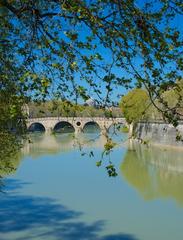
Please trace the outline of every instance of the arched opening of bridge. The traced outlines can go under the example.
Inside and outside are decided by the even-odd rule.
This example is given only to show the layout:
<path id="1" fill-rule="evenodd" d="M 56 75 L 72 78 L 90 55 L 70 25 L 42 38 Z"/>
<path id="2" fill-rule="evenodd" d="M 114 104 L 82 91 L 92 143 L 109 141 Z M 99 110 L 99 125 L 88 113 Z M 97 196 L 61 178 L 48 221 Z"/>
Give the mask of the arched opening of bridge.
<path id="1" fill-rule="evenodd" d="M 55 131 L 53 132 L 60 133 L 71 133 L 75 132 L 75 130 L 73 126 L 73 125 L 68 122 L 64 121 L 60 121 L 62 122 L 58 122 L 55 126 L 53 130 Z"/>
<path id="2" fill-rule="evenodd" d="M 88 122 L 84 125 L 83 130 L 84 133 L 99 133 L 101 131 L 100 127 L 96 122 L 92 121 Z"/>
<path id="3" fill-rule="evenodd" d="M 108 129 L 108 133 L 110 134 L 117 135 L 121 134 L 123 132 L 124 124 L 120 123 L 112 123 Z"/>
<path id="4" fill-rule="evenodd" d="M 44 125 L 38 122 L 34 122 L 36 123 L 33 123 L 29 126 L 28 131 L 29 132 L 45 132 L 45 128 Z"/>
<path id="5" fill-rule="evenodd" d="M 128 128 L 122 123 L 113 123 L 108 129 L 108 133 L 109 135 L 113 140 L 118 142 L 118 141 L 122 142 L 120 141 L 126 141 L 128 138 Z"/>

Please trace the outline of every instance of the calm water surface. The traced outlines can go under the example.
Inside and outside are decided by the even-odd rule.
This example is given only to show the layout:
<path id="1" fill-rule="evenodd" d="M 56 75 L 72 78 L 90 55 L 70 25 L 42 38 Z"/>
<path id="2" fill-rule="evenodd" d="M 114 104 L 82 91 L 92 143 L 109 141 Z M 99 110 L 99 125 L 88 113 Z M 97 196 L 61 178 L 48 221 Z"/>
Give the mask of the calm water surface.
<path id="1" fill-rule="evenodd" d="M 4 176 L 2 189 L 5 193 L 0 193 L 0 240 L 26 240 L 30 239 L 65 240 L 183 240 L 183 152 L 156 148 L 149 148 L 136 145 L 127 145 L 124 141 L 128 136 L 121 134 L 114 139 L 118 143 L 110 158 L 118 173 L 117 177 L 109 178 L 105 166 L 109 165 L 109 158 L 105 157 L 101 166 L 97 167 L 96 162 L 100 160 L 105 140 L 104 136 L 99 137 L 95 134 L 78 134 L 80 145 L 78 145 L 72 134 L 58 134 L 54 135 L 40 134 L 31 134 L 32 143 L 26 144 L 20 156 L 10 161 L 9 165 L 13 166 L 12 171 L 7 174 L 5 165 L 0 171 L 0 175 Z M 95 157 L 88 155 L 92 150 Z M 91 137 L 95 140 L 90 141 Z"/>

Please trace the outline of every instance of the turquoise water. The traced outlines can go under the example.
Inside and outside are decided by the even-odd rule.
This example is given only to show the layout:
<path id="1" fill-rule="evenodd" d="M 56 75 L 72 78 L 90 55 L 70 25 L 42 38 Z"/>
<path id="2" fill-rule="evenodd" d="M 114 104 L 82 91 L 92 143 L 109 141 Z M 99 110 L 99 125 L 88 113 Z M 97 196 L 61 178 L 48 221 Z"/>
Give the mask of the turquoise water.
<path id="1" fill-rule="evenodd" d="M 126 141 L 127 137 L 124 133 L 114 138 L 117 144 L 111 155 L 104 158 L 100 167 L 96 167 L 96 162 L 101 160 L 101 154 L 106 140 L 104 136 L 89 133 L 77 135 L 75 139 L 72 134 L 58 134 L 54 135 L 42 134 L 30 134 L 31 142 L 25 145 L 19 157 L 11 160 L 10 164 L 15 168 L 8 175 L 5 169 L 0 171 L 0 175 L 4 176 L 2 189 L 5 193 L 0 193 L 0 240 L 7 240 L 40 239 L 57 240 L 156 240 L 179 240 L 183 239 L 182 225 L 183 221 L 183 152 L 173 150 L 169 151 L 161 148 L 149 148 L 137 145 L 127 145 Z M 106 168 L 110 163 L 114 164 L 118 175 L 117 177 L 109 177 Z M 90 155 L 93 150 L 94 156 Z"/>

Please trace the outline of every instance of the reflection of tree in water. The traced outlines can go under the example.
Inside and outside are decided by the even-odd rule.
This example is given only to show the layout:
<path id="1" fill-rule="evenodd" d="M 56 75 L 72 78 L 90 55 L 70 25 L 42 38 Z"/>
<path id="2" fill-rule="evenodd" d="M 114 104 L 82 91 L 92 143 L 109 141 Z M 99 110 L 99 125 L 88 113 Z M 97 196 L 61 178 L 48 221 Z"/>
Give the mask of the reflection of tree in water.
<path id="1" fill-rule="evenodd" d="M 14 136 L 7 133 L 1 132 L 0 135 L 0 192 L 2 191 L 4 184 L 3 178 L 9 174 L 10 174 L 16 171 L 17 167 L 18 167 L 21 160 L 20 148 L 20 144 Z"/>
<path id="2" fill-rule="evenodd" d="M 6 194 L 2 195 L 0 199 L 0 219 L 1 239 L 10 239 L 13 233 L 14 239 L 24 240 L 22 239 L 51 239 L 58 240 L 62 239 L 67 240 L 114 240 L 116 239 L 121 240 L 134 240 L 136 239 L 133 235 L 129 234 L 117 233 L 119 234 L 101 236 L 101 233 L 105 226 L 105 221 L 101 220 L 95 222 L 89 223 L 85 222 L 79 219 L 83 214 L 82 212 L 78 212 L 74 210 L 69 209 L 65 206 L 59 203 L 57 203 L 52 199 L 43 197 L 29 196 L 22 195 L 13 193 L 13 191 Z M 16 190 L 20 188 L 24 183 L 17 181 L 12 180 L 10 184 L 15 187 L 11 190 Z"/>
<path id="3" fill-rule="evenodd" d="M 3 158 L 5 159 L 1 159 L 0 164 L 0 176 L 3 177 L 14 172 L 15 172 L 19 165 L 21 160 L 21 156 L 20 152 L 17 152 L 14 156 Z"/>
<path id="4" fill-rule="evenodd" d="M 15 137 L 12 135 L 3 133 L 6 135 L 0 135 L 0 144 L 1 148 L 0 155 L 0 176 L 2 177 L 16 170 L 20 162 L 21 157 L 20 156 L 20 147 L 19 143 Z"/>
<path id="5" fill-rule="evenodd" d="M 183 194 L 182 190 L 183 182 L 183 156 L 181 151 L 164 150 L 156 147 L 149 148 L 135 144 L 131 150 L 128 150 L 124 159 L 121 166 L 121 171 L 126 180 L 133 186 L 137 189 L 140 194 L 147 200 L 159 198 L 172 198 L 176 200 L 179 204 L 183 205 Z"/>

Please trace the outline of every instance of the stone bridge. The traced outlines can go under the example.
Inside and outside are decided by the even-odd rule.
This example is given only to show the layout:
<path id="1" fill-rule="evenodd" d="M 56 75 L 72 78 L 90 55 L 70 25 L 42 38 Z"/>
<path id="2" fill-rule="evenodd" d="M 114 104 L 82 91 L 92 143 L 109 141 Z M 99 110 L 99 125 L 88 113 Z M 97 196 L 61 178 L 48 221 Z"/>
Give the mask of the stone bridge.
<path id="1" fill-rule="evenodd" d="M 113 118 L 95 117 L 45 117 L 41 118 L 31 118 L 27 120 L 27 129 L 31 131 L 32 126 L 36 124 L 40 125 L 45 130 L 43 131 L 49 132 L 54 131 L 60 124 L 61 128 L 63 126 L 71 126 L 76 133 L 82 132 L 83 129 L 89 124 L 94 124 L 98 125 L 98 126 L 103 133 L 105 133 L 110 127 L 112 125 L 120 124 L 127 125 L 125 118 Z"/>

